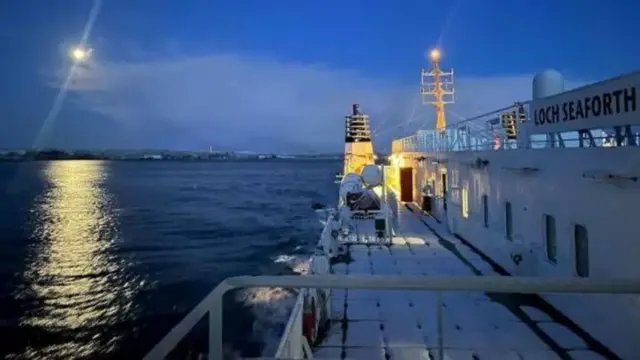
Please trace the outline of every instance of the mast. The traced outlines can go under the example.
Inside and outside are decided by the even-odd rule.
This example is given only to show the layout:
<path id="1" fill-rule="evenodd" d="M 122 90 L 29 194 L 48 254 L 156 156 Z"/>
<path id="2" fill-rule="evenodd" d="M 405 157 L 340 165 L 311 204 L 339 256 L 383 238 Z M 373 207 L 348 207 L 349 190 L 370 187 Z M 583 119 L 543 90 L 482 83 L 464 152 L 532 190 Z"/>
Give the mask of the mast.
<path id="1" fill-rule="evenodd" d="M 446 127 L 445 105 L 454 103 L 454 98 L 453 77 L 454 73 L 452 68 L 449 72 L 441 71 L 440 66 L 441 52 L 437 49 L 432 49 L 427 57 L 431 60 L 432 67 L 428 70 L 422 69 L 421 76 L 421 92 L 423 104 L 435 105 L 436 111 L 436 129 L 443 132 Z"/>

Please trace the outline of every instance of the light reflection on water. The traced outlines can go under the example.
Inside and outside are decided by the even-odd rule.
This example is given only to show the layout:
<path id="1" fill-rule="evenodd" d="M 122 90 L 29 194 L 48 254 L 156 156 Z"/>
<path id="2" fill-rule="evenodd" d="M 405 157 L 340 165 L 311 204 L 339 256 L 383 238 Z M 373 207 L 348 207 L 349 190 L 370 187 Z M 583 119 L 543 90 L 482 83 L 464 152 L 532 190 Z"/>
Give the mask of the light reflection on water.
<path id="1" fill-rule="evenodd" d="M 114 254 L 114 249 L 118 244 L 117 210 L 114 199 L 105 190 L 105 184 L 108 174 L 105 163 L 94 161 L 56 161 L 48 163 L 45 173 L 49 186 L 37 201 L 33 210 L 40 220 L 34 230 L 33 237 L 37 241 L 30 250 L 24 275 L 26 286 L 24 294 L 38 301 L 37 309 L 28 312 L 21 320 L 21 325 L 38 327 L 62 338 L 47 348 L 27 349 L 20 357 L 29 359 L 52 358 L 76 359 L 109 352 L 118 341 L 118 335 L 101 333 L 100 328 L 126 318 L 134 309 L 133 298 L 140 283 L 139 279 L 127 279 L 127 269 L 129 265 Z"/>

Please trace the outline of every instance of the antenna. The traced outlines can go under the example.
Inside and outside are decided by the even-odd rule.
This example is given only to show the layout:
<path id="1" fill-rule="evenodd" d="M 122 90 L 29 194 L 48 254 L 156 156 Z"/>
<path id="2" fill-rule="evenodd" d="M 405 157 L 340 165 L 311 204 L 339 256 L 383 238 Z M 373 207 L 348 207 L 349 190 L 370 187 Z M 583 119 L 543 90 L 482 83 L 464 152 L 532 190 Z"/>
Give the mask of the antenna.
<path id="1" fill-rule="evenodd" d="M 453 69 L 448 72 L 441 71 L 440 66 L 441 53 L 439 49 L 435 48 L 430 51 L 427 56 L 433 67 L 429 70 L 422 69 L 421 76 L 421 87 L 422 103 L 436 106 L 436 129 L 442 132 L 446 126 L 446 121 L 444 109 L 445 104 L 454 104 Z"/>

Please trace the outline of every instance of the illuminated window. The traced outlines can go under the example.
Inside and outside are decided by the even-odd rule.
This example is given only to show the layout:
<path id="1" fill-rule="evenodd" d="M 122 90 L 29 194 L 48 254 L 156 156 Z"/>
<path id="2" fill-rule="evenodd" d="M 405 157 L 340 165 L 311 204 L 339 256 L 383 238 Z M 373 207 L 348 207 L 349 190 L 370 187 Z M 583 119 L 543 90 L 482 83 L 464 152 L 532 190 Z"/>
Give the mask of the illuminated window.
<path id="1" fill-rule="evenodd" d="M 469 210 L 468 191 L 467 186 L 462 187 L 462 214 L 464 218 L 468 218 L 469 214 Z"/>
<path id="2" fill-rule="evenodd" d="M 575 270 L 577 275 L 581 277 L 589 277 L 589 264 L 588 233 L 586 228 L 582 225 L 576 224 L 574 227 L 574 254 Z"/>
<path id="3" fill-rule="evenodd" d="M 544 216 L 545 232 L 546 253 L 549 261 L 555 264 L 557 256 L 556 233 L 556 226 L 555 217 L 545 214 Z"/>

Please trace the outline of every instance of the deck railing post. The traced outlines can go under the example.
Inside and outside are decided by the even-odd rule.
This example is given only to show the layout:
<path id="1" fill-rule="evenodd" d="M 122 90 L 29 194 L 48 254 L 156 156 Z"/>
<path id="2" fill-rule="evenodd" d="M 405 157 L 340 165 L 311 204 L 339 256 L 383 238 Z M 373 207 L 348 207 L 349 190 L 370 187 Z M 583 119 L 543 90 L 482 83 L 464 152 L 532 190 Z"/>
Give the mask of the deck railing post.
<path id="1" fill-rule="evenodd" d="M 381 165 L 382 187 L 382 196 L 383 200 L 381 202 L 381 209 L 383 209 L 384 218 L 385 224 L 385 238 L 387 243 L 391 244 L 391 231 L 390 227 L 389 216 L 390 208 L 388 204 L 387 193 L 387 188 L 386 190 L 387 185 L 386 180 L 385 165 Z"/>
<path id="2" fill-rule="evenodd" d="M 209 342 L 209 359 L 223 359 L 223 305 L 224 291 L 221 295 L 213 297 L 211 301 L 211 306 L 209 310 L 209 332 L 208 336 Z"/>

